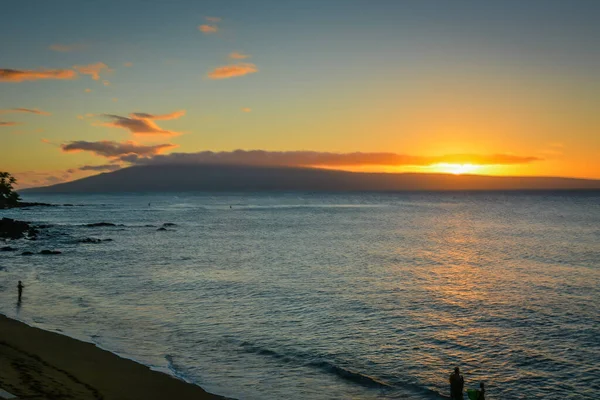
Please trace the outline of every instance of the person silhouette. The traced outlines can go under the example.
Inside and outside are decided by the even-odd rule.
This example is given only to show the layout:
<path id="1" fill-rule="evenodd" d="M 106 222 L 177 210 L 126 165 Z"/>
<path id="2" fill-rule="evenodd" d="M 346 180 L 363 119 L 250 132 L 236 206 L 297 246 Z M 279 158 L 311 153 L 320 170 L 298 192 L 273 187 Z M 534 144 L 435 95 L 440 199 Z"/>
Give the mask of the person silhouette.
<path id="1" fill-rule="evenodd" d="M 464 379 L 460 372 L 459 367 L 455 367 L 454 372 L 450 375 L 449 380 L 450 384 L 451 394 L 450 398 L 453 400 L 463 400 Z"/>
<path id="2" fill-rule="evenodd" d="M 18 289 L 18 302 L 21 302 L 22 294 L 22 293 L 24 286 L 20 280 L 19 279 L 17 287 Z"/>

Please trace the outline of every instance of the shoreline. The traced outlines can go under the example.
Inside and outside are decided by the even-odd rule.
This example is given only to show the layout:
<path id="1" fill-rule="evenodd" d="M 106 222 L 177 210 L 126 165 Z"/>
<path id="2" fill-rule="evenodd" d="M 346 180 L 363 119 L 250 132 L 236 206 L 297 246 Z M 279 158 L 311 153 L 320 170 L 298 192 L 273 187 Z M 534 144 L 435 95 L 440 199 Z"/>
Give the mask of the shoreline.
<path id="1" fill-rule="evenodd" d="M 34 327 L 0 314 L 0 388 L 9 392 L 18 397 L 26 398 L 99 400 L 122 399 L 142 399 L 146 400 L 159 399 L 190 399 L 223 400 L 227 398 L 209 393 L 200 387 L 126 358 L 121 357 L 97 346 L 68 336 Z"/>

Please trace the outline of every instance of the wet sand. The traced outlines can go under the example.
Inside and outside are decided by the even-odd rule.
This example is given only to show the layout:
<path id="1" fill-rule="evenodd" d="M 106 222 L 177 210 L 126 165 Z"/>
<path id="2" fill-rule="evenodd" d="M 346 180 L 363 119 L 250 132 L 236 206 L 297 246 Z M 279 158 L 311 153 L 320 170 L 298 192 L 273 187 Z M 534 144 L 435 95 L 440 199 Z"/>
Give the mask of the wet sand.
<path id="1" fill-rule="evenodd" d="M 75 399 L 79 400 L 142 399 L 146 400 L 159 399 L 163 400 L 172 399 L 225 399 L 208 393 L 198 386 L 187 383 L 162 373 L 151 370 L 147 367 L 130 360 L 124 359 L 91 344 L 54 333 L 35 328 L 0 315 L 0 388 L 5 390 L 19 397 L 31 399 Z"/>

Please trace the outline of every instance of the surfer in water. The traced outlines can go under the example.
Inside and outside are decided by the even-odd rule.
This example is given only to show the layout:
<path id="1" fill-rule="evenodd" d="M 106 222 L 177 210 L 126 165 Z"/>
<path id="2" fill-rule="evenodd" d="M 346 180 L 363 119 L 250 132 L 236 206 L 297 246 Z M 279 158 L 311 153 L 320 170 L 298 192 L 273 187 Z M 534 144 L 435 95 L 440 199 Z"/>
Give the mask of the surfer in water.
<path id="1" fill-rule="evenodd" d="M 463 376 L 460 373 L 459 367 L 455 367 L 454 372 L 450 375 L 449 380 L 450 384 L 451 394 L 450 398 L 453 400 L 463 400 L 464 380 Z"/>

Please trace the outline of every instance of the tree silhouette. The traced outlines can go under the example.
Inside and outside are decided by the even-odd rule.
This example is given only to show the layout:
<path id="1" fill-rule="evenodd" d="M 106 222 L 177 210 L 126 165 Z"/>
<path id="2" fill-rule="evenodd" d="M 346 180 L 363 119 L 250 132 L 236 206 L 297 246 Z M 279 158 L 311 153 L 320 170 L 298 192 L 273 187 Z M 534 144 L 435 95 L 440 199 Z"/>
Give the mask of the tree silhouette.
<path id="1" fill-rule="evenodd" d="M 16 184 L 16 179 L 9 172 L 0 172 L 0 208 L 16 206 L 20 200 L 20 197 L 17 192 L 14 191 L 13 185 Z"/>

